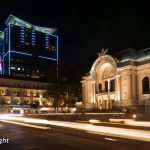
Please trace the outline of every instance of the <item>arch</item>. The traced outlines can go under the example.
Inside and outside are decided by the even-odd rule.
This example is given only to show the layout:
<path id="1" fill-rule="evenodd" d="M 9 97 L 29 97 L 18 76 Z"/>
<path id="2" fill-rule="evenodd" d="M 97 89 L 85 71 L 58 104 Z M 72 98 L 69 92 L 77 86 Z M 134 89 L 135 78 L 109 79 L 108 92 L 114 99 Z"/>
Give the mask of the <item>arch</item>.
<path id="1" fill-rule="evenodd" d="M 150 88 L 149 83 L 150 85 L 149 81 L 149 77 L 147 76 L 143 78 L 142 83 L 142 93 L 145 94 L 149 94 L 150 92 Z"/>
<path id="2" fill-rule="evenodd" d="M 99 80 L 100 80 L 108 78 L 115 75 L 117 72 L 117 66 L 118 60 L 109 55 L 106 55 L 98 57 L 92 66 L 91 70 L 90 71 L 90 75 L 94 78 L 92 79 Z"/>

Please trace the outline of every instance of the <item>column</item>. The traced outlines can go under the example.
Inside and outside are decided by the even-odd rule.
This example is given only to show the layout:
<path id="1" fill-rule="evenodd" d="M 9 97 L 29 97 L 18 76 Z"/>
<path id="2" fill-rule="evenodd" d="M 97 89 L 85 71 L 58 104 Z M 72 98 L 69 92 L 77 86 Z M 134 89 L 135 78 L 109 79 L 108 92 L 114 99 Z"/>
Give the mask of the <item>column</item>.
<path id="1" fill-rule="evenodd" d="M 110 79 L 106 80 L 108 81 L 108 88 L 107 101 L 107 109 L 111 108 L 110 107 Z"/>
<path id="2" fill-rule="evenodd" d="M 83 104 L 86 109 L 90 109 L 94 108 L 96 104 L 95 97 L 95 91 L 96 93 L 95 88 L 95 80 L 90 76 L 86 77 L 85 77 L 83 81 L 81 81 L 82 85 L 82 92 L 83 100 Z"/>
<path id="3" fill-rule="evenodd" d="M 120 75 L 116 75 L 115 78 L 115 101 L 120 101 Z"/>

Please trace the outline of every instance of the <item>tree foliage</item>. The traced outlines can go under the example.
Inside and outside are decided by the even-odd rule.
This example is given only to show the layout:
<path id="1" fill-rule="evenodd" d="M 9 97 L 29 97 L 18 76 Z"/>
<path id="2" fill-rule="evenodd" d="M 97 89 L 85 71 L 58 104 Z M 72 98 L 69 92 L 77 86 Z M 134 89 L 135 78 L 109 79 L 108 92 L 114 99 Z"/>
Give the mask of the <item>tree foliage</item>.
<path id="1" fill-rule="evenodd" d="M 57 106 L 60 105 L 59 103 L 62 98 L 64 100 L 64 104 L 63 106 L 74 104 L 75 104 L 75 101 L 81 99 L 81 94 L 80 75 L 78 71 L 74 67 L 69 64 L 59 63 L 59 66 L 58 79 L 57 76 L 56 68 L 57 68 L 55 64 L 49 68 L 48 77 L 49 84 L 48 85 L 48 95 L 54 98 L 54 105 L 56 109 L 58 109 Z"/>

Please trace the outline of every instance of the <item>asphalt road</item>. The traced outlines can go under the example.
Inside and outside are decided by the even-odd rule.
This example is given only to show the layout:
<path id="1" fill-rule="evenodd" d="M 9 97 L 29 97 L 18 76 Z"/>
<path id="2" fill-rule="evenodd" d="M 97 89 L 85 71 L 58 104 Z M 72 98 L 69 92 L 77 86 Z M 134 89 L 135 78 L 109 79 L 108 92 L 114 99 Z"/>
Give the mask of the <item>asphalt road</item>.
<path id="1" fill-rule="evenodd" d="M 105 136 L 98 135 L 94 135 L 89 133 L 81 132 L 79 130 L 75 130 L 69 129 L 67 130 L 62 128 L 58 128 L 44 129 L 37 129 L 29 127 L 0 122 L 0 139 L 4 138 L 8 138 L 9 139 L 9 143 L 4 143 L 0 144 L 0 150 L 29 150 L 61 150 L 97 150 L 150 150 L 150 143 L 146 142 L 132 140 L 116 138 Z"/>

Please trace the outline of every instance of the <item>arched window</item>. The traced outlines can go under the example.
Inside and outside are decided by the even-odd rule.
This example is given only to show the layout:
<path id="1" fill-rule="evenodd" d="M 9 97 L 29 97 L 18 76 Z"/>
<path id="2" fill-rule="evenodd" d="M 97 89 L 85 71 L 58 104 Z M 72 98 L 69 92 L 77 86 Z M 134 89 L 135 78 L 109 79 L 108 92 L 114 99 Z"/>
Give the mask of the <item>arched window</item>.
<path id="1" fill-rule="evenodd" d="M 144 77 L 144 79 L 142 81 L 142 93 L 145 94 L 149 94 L 150 93 L 149 86 L 149 78 L 148 77 Z"/>
<path id="2" fill-rule="evenodd" d="M 105 92 L 108 92 L 108 81 L 105 81 Z"/>
<path id="3" fill-rule="evenodd" d="M 99 93 L 102 93 L 102 84 L 99 84 Z"/>
<path id="4" fill-rule="evenodd" d="M 115 80 L 113 79 L 114 80 L 110 80 L 110 92 L 114 92 L 115 90 Z"/>

